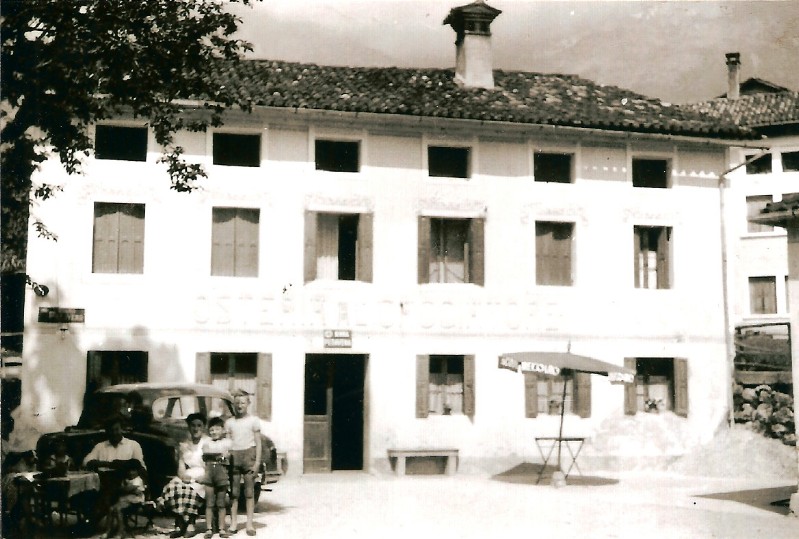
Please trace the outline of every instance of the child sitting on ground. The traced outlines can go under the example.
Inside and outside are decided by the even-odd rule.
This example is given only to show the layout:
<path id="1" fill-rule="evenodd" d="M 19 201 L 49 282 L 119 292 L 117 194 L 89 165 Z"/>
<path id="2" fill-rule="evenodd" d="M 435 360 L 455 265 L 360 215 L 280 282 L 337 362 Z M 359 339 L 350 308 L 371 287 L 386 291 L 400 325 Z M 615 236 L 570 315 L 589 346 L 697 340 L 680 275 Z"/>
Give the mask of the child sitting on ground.
<path id="1" fill-rule="evenodd" d="M 122 475 L 119 491 L 119 497 L 112 507 L 109 514 L 108 531 L 107 538 L 114 537 L 122 527 L 124 536 L 124 526 L 122 526 L 124 511 L 134 504 L 142 504 L 145 500 L 145 483 L 142 477 L 143 469 L 141 462 L 136 459 L 129 459 L 119 466 L 119 471 Z"/>
<path id="2" fill-rule="evenodd" d="M 230 484 L 228 467 L 230 463 L 228 459 L 231 441 L 225 437 L 224 420 L 220 417 L 212 417 L 208 423 L 208 428 L 210 439 L 205 439 L 199 443 L 205 464 L 205 475 L 201 483 L 205 484 L 206 498 L 206 522 L 207 530 L 204 537 L 210 539 L 214 534 L 213 519 L 213 513 L 215 507 L 218 511 L 218 527 L 220 537 L 225 538 L 231 536 L 225 527 L 226 511 L 226 495 Z"/>

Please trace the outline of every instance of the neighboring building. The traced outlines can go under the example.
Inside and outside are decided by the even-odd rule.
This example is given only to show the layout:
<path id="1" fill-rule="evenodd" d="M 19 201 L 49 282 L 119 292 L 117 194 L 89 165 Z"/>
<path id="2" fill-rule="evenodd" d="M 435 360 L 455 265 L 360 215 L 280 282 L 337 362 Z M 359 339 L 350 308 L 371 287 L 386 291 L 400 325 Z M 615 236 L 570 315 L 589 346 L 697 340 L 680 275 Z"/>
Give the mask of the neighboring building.
<path id="1" fill-rule="evenodd" d="M 725 198 L 730 265 L 730 303 L 733 323 L 737 327 L 736 338 L 739 351 L 737 378 L 746 383 L 790 383 L 790 358 L 788 340 L 789 305 L 787 288 L 788 274 L 785 228 L 751 222 L 749 218 L 760 213 L 769 203 L 780 201 L 784 193 L 794 193 L 799 182 L 799 93 L 759 79 L 751 78 L 740 84 L 740 53 L 728 53 L 727 58 L 729 90 L 724 97 L 688 106 L 694 110 L 751 129 L 763 137 L 756 144 L 764 148 L 736 148 L 731 152 L 729 167 L 747 163 L 728 174 L 728 192 Z M 754 374 L 749 370 L 770 372 Z"/>
<path id="2" fill-rule="evenodd" d="M 65 182 L 65 191 L 35 210 L 59 236 L 58 242 L 30 241 L 27 272 L 50 288 L 46 297 L 28 293 L 23 376 L 23 413 L 44 431 L 76 422 L 86 388 L 125 381 L 202 381 L 254 391 L 256 412 L 296 472 L 337 469 L 387 470 L 387 448 L 458 447 L 462 469 L 533 456 L 533 437 L 557 432 L 557 400 L 566 383 L 566 433 L 592 434 L 606 421 L 642 411 L 651 399 L 679 416 L 680 440 L 706 442 L 729 412 L 729 368 L 724 306 L 719 177 L 729 164 L 728 141 L 749 136 L 745 129 L 621 89 L 572 76 L 491 70 L 489 27 L 499 11 L 479 2 L 453 10 L 446 21 L 457 31 L 456 70 L 328 67 L 271 61 L 246 61 L 238 70 L 209 72 L 253 100 L 253 114 L 230 113 L 223 128 L 177 135 L 188 156 L 204 164 L 209 176 L 202 190 L 188 195 L 171 192 L 151 132 L 135 118 L 103 123 L 94 130 L 96 152 L 81 176 L 67 178 L 54 161 L 39 172 L 50 183 Z M 570 350 L 638 370 L 637 384 L 626 390 L 594 375 L 541 380 L 497 368 L 499 353 L 531 350 L 565 351 Z"/>

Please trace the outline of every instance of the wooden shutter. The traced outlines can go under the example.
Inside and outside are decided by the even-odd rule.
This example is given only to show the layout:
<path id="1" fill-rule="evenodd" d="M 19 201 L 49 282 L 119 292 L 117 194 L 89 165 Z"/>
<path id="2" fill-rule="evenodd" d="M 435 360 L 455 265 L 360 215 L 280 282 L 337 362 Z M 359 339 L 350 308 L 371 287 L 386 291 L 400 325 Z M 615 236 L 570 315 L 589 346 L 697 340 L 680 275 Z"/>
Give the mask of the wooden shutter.
<path id="1" fill-rule="evenodd" d="M 485 255 L 484 232 L 485 218 L 475 218 L 471 219 L 469 232 L 470 242 L 469 256 L 470 254 L 469 267 L 470 271 L 469 282 L 477 285 L 484 286 L 485 276 Z"/>
<path id="2" fill-rule="evenodd" d="M 119 273 L 143 273 L 144 217 L 144 204 L 120 204 L 118 214 L 118 264 L 117 269 Z"/>
<path id="3" fill-rule="evenodd" d="M 589 373 L 577 372 L 573 375 L 574 410 L 576 414 L 583 418 L 587 418 L 591 416 L 591 376 Z"/>
<path id="4" fill-rule="evenodd" d="M 357 251 L 357 261 L 356 276 L 359 281 L 366 282 L 372 282 L 373 278 L 373 214 L 369 213 L 359 214 L 357 237 L 358 244 Z"/>
<path id="5" fill-rule="evenodd" d="M 659 229 L 657 245 L 657 288 L 662 289 L 670 288 L 670 246 L 671 228 L 663 227 Z"/>
<path id="6" fill-rule="evenodd" d="M 557 223 L 553 232 L 554 245 L 556 253 L 556 257 L 554 269 L 555 273 L 555 284 L 569 286 L 573 285 L 572 264 L 572 246 L 574 227 L 574 223 Z"/>
<path id="7" fill-rule="evenodd" d="M 674 358 L 674 365 L 675 402 L 674 407 L 674 413 L 686 418 L 688 414 L 688 368 L 686 359 Z"/>
<path id="8" fill-rule="evenodd" d="M 431 224 L 429 217 L 423 216 L 419 216 L 418 221 L 418 283 L 421 284 L 429 283 L 430 279 L 429 273 L 430 265 Z"/>
<path id="9" fill-rule="evenodd" d="M 118 271 L 119 214 L 117 208 L 120 205 L 107 203 L 95 203 L 94 210 L 94 226 L 93 265 L 92 272 L 97 273 L 114 273 Z"/>
<path id="10" fill-rule="evenodd" d="M 635 415 L 637 411 L 637 399 L 636 392 L 637 376 L 636 381 L 630 384 L 624 384 L 624 410 L 626 415 Z M 636 358 L 624 358 L 624 364 L 625 368 L 637 372 L 637 362 Z"/>
<path id="11" fill-rule="evenodd" d="M 208 352 L 200 352 L 196 354 L 195 377 L 195 381 L 198 383 L 207 384 L 211 384 L 210 359 L 211 354 Z"/>
<path id="12" fill-rule="evenodd" d="M 236 217 L 234 221 L 234 255 L 235 261 L 234 274 L 237 276 L 258 276 L 259 226 L 259 210 L 255 209 L 237 209 L 236 212 Z"/>
<path id="13" fill-rule="evenodd" d="M 428 417 L 429 411 L 429 355 L 416 355 L 416 418 L 424 418 Z"/>
<path id="14" fill-rule="evenodd" d="M 538 414 L 538 378 L 536 374 L 531 372 L 523 372 L 524 377 L 525 413 L 525 418 L 535 418 Z"/>
<path id="15" fill-rule="evenodd" d="M 272 409 L 272 354 L 268 353 L 259 353 L 257 363 L 257 393 L 256 398 L 257 414 L 262 420 L 271 421 Z"/>
<path id="16" fill-rule="evenodd" d="M 234 247 L 235 237 L 235 209 L 227 208 L 213 208 L 212 213 L 212 265 L 211 274 L 217 276 L 231 276 L 235 275 L 234 264 L 235 251 Z"/>
<path id="17" fill-rule="evenodd" d="M 464 384 L 463 405 L 463 414 L 473 418 L 475 412 L 475 355 L 465 355 L 463 359 Z"/>
<path id="18" fill-rule="evenodd" d="M 535 254 L 536 260 L 536 284 L 549 284 L 551 280 L 550 246 L 551 242 L 551 230 L 547 223 L 541 222 L 535 222 L 536 244 L 536 250 Z"/>
<path id="19" fill-rule="evenodd" d="M 305 211 L 304 266 L 304 281 L 309 282 L 316 279 L 317 261 L 317 212 Z"/>
<path id="20" fill-rule="evenodd" d="M 641 288 L 643 285 L 640 279 L 641 269 L 640 265 L 641 257 L 641 243 L 642 231 L 641 227 L 635 226 L 633 235 L 634 245 L 634 284 L 635 288 Z"/>

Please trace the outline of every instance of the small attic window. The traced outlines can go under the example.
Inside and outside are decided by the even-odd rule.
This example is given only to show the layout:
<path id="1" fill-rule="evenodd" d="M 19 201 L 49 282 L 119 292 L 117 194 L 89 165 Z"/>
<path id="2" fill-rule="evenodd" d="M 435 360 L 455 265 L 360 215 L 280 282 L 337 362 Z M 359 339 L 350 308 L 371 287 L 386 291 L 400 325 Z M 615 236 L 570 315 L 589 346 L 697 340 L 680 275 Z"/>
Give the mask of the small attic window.
<path id="1" fill-rule="evenodd" d="M 470 149 L 465 147 L 428 146 L 428 160 L 429 176 L 434 177 L 468 178 L 470 173 L 469 160 Z"/>
<path id="2" fill-rule="evenodd" d="M 770 153 L 768 153 L 746 164 L 746 173 L 750 175 L 772 173 L 772 157 Z M 747 159 L 751 157 L 747 155 Z"/>
<path id="3" fill-rule="evenodd" d="M 354 141 L 347 141 L 325 140 L 319 139 L 315 141 L 315 166 L 316 170 L 336 172 L 346 172 L 355 173 L 359 172 L 359 143 Z"/>
<path id="4" fill-rule="evenodd" d="M 534 152 L 534 181 L 539 182 L 566 183 L 572 183 L 572 154 L 558 153 Z"/>
<path id="5" fill-rule="evenodd" d="M 146 161 L 148 132 L 147 127 L 129 127 L 109 125 L 97 125 L 95 131 L 95 155 L 97 159 L 111 160 L 137 161 L 142 162 Z"/>
<path id="6" fill-rule="evenodd" d="M 256 134 L 213 133 L 213 165 L 256 167 L 260 166 L 260 156 L 261 136 Z"/>
<path id="7" fill-rule="evenodd" d="M 632 163 L 633 187 L 650 188 L 668 188 L 669 162 L 664 159 L 645 159 L 633 158 Z"/>

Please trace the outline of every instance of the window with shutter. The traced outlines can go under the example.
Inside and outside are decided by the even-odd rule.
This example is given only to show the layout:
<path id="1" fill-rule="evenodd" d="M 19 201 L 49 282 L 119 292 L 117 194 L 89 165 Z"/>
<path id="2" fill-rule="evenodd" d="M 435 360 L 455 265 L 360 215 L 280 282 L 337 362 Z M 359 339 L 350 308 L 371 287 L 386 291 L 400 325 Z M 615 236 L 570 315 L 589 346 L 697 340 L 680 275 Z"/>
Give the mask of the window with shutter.
<path id="1" fill-rule="evenodd" d="M 559 415 L 561 411 L 561 404 L 564 408 L 564 413 L 568 414 L 574 412 L 574 398 L 575 394 L 574 389 L 574 378 L 572 374 L 562 374 L 554 377 L 548 376 L 537 376 L 537 410 L 539 414 Z M 565 385 L 565 398 L 564 395 L 564 383 Z"/>
<path id="2" fill-rule="evenodd" d="M 685 361 L 672 358 L 641 357 L 625 359 L 625 366 L 636 370 L 635 384 L 625 385 L 625 413 L 634 414 L 640 411 L 657 413 L 662 410 L 671 410 L 681 415 L 687 414 L 687 369 Z"/>
<path id="3" fill-rule="evenodd" d="M 419 217 L 418 255 L 419 283 L 471 283 L 483 286 L 485 278 L 485 250 L 484 227 L 485 220 L 481 218 L 468 219 Z"/>
<path id="4" fill-rule="evenodd" d="M 219 276 L 253 277 L 258 275 L 259 241 L 259 210 L 255 209 L 233 208 L 213 208 L 212 245 L 212 275 Z"/>
<path id="5" fill-rule="evenodd" d="M 751 314 L 773 314 L 777 312 L 776 297 L 776 277 L 771 276 L 765 277 L 749 277 L 750 307 Z"/>
<path id="6" fill-rule="evenodd" d="M 372 275 L 372 214 L 326 213 L 306 212 L 305 265 L 305 282 L 318 279 L 331 280 L 358 280 L 371 283 Z"/>
<path id="7" fill-rule="evenodd" d="M 571 286 L 573 282 L 572 275 L 572 259 L 573 223 L 549 222 L 536 222 L 536 282 L 540 285 Z"/>
<path id="8" fill-rule="evenodd" d="M 671 264 L 671 237 L 672 229 L 668 227 L 658 227 L 634 226 L 634 279 L 636 288 L 661 289 L 670 288 L 671 284 L 670 268 Z"/>
<path id="9" fill-rule="evenodd" d="M 101 203 L 97 202 L 94 206 L 94 220 L 92 268 L 93 273 L 143 273 L 144 249 L 144 231 L 145 205 L 139 204 Z"/>
<path id="10" fill-rule="evenodd" d="M 239 389 L 256 396 L 250 401 L 250 413 L 258 415 L 260 411 L 256 408 L 260 403 L 259 386 L 259 359 L 259 354 L 253 353 L 210 353 L 209 362 L 210 384 L 231 392 Z"/>

